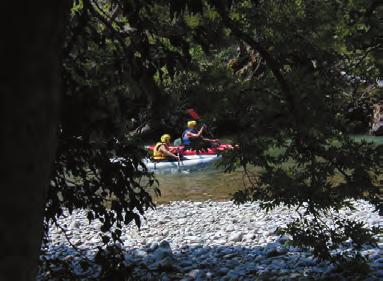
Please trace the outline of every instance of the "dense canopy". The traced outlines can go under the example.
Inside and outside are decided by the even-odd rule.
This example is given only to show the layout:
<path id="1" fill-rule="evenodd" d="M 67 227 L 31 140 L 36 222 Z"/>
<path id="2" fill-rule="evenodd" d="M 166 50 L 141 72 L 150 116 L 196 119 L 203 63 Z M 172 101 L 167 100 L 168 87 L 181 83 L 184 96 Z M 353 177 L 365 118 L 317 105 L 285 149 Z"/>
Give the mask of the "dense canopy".
<path id="1" fill-rule="evenodd" d="M 185 108 L 196 108 L 220 135 L 230 135 L 237 148 L 225 154 L 221 165 L 229 172 L 241 166 L 248 179 L 242 190 L 234 195 L 235 204 L 259 199 L 263 208 L 272 208 L 282 203 L 292 207 L 304 206 L 313 220 L 296 220 L 280 231 L 290 233 L 298 246 L 309 247 L 318 258 L 345 264 L 351 261 L 364 262 L 357 249 L 364 243 L 372 243 L 375 231 L 353 221 L 336 221 L 337 229 L 329 229 L 319 218 L 334 209 L 353 204 L 349 199 L 366 199 L 380 208 L 379 190 L 382 180 L 382 146 L 364 141 L 356 142 L 348 135 L 368 131 L 372 113 L 371 106 L 383 98 L 383 92 L 376 82 L 382 78 L 382 20 L 383 8 L 380 1 L 348 0 L 319 1 L 309 0 L 250 0 L 234 1 L 212 0 L 77 0 L 67 13 L 61 58 L 62 96 L 59 123 L 57 128 L 58 144 L 49 186 L 45 215 L 45 226 L 57 219 L 65 209 L 87 208 L 89 222 L 97 219 L 102 222 L 103 241 L 107 244 L 120 239 L 122 226 L 133 221 L 140 227 L 140 216 L 149 208 L 156 207 L 151 196 L 161 194 L 154 175 L 147 171 L 142 161 L 147 154 L 142 145 L 144 140 L 157 139 L 164 132 L 179 134 L 185 122 Z M 330 251 L 351 237 L 354 242 L 353 251 L 335 257 Z M 121 156 L 125 161 L 116 162 L 109 160 Z"/>

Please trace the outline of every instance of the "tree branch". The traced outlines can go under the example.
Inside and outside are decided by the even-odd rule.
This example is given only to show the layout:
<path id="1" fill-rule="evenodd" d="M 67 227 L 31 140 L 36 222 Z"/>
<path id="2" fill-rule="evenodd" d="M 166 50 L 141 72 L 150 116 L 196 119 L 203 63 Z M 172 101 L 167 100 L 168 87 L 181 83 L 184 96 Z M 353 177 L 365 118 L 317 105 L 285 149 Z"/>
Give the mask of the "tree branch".
<path id="1" fill-rule="evenodd" d="M 99 13 L 98 12 L 94 7 L 92 3 L 88 0 L 84 0 L 84 7 L 88 9 L 94 17 L 100 20 L 111 32 L 120 44 L 122 49 L 123 49 L 125 54 L 127 57 L 131 57 L 132 55 L 126 47 L 123 36 L 114 28 L 110 22 Z"/>
<path id="2" fill-rule="evenodd" d="M 234 35 L 248 44 L 262 56 L 266 63 L 270 68 L 272 72 L 279 84 L 281 89 L 285 96 L 288 102 L 291 113 L 293 113 L 296 118 L 298 118 L 296 115 L 298 112 L 296 108 L 294 96 L 291 93 L 289 86 L 287 82 L 284 78 L 280 70 L 277 62 L 261 44 L 257 41 L 247 34 L 241 31 L 229 16 L 225 8 L 225 4 L 223 0 L 215 2 L 215 6 L 218 13 L 221 17 L 224 24 L 227 27 L 232 31 Z"/>

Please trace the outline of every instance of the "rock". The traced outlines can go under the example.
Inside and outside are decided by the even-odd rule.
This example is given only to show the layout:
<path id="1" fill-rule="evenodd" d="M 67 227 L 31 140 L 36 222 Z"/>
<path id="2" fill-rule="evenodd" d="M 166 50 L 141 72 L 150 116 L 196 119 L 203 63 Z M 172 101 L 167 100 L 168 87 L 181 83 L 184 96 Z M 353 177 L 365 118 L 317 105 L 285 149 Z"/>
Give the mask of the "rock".
<path id="1" fill-rule="evenodd" d="M 255 238 L 255 234 L 253 233 L 249 233 L 243 236 L 243 240 L 247 241 L 251 240 Z"/>
<path id="2" fill-rule="evenodd" d="M 175 257 L 174 257 L 170 246 L 168 242 L 164 240 L 158 246 L 152 253 L 144 258 L 144 263 L 152 270 L 156 270 L 161 268 L 164 269 L 173 269 L 175 266 L 176 261 Z"/>
<path id="3" fill-rule="evenodd" d="M 145 251 L 141 249 L 136 249 L 135 254 L 134 252 L 135 256 L 139 257 L 144 258 L 148 256 L 148 253 Z"/>
<path id="4" fill-rule="evenodd" d="M 287 280 L 298 280 L 303 277 L 302 274 L 298 273 L 290 273 L 288 276 Z"/>
<path id="5" fill-rule="evenodd" d="M 242 232 L 235 232 L 233 233 L 229 236 L 228 241 L 230 241 L 237 242 L 242 240 L 243 234 Z"/>
<path id="6" fill-rule="evenodd" d="M 195 269 L 191 271 L 188 274 L 188 275 L 191 279 L 192 277 L 192 280 L 202 280 L 204 273 L 202 270 L 198 269 Z"/>
<path id="7" fill-rule="evenodd" d="M 177 223 L 181 225 L 185 224 L 187 220 L 185 218 L 181 218 L 177 220 Z"/>
<path id="8" fill-rule="evenodd" d="M 206 254 L 209 250 L 210 249 L 200 247 L 200 248 L 195 249 L 193 252 L 194 255 L 196 256 L 200 256 Z"/>
<path id="9" fill-rule="evenodd" d="M 64 257 L 63 260 L 66 261 L 70 261 L 74 259 L 74 256 L 72 255 L 68 255 Z"/>
<path id="10" fill-rule="evenodd" d="M 188 236 L 184 237 L 185 240 L 189 240 L 191 242 L 198 243 L 202 241 L 201 237 L 195 236 Z"/>
<path id="11" fill-rule="evenodd" d="M 369 257 L 374 255 L 379 252 L 379 250 L 373 249 L 369 249 L 361 251 L 361 255 L 365 257 Z"/>
<path id="12" fill-rule="evenodd" d="M 79 239 L 73 239 L 72 243 L 74 244 L 72 245 L 79 246 L 82 244 L 82 241 Z"/>
<path id="13" fill-rule="evenodd" d="M 298 215 L 284 207 L 278 207 L 267 214 L 258 207 L 259 203 L 250 203 L 236 207 L 231 202 L 217 202 L 213 201 L 198 203 L 181 201 L 159 206 L 156 210 L 148 210 L 145 214 L 146 219 L 139 231 L 133 225 L 124 227 L 122 237 L 125 263 L 136 270 L 138 280 L 161 280 L 165 281 L 178 280 L 223 280 L 247 281 L 254 280 L 309 280 L 320 279 L 325 276 L 330 276 L 328 280 L 353 280 L 350 276 L 345 277 L 341 272 L 335 276 L 329 264 L 313 259 L 312 254 L 296 247 L 285 247 L 286 242 L 291 239 L 287 236 L 276 237 L 272 233 L 275 229 L 288 223 Z M 100 223 L 94 220 L 90 225 L 86 218 L 87 212 L 74 210 L 72 215 L 65 213 L 65 217 L 59 219 L 60 223 L 69 226 L 66 232 L 70 235 L 71 241 L 77 244 L 84 255 L 92 259 L 97 251 L 97 246 L 102 246 L 99 236 Z M 48 243 L 42 247 L 45 258 L 57 258 L 70 261 L 74 271 L 80 271 L 79 262 L 80 256 L 72 250 L 61 230 L 52 225 L 49 231 Z M 340 214 L 352 216 L 358 221 L 369 221 L 374 224 L 381 220 L 378 213 L 367 201 L 358 200 L 351 214 L 347 209 Z M 369 259 L 372 271 L 367 280 L 382 279 L 382 251 L 378 248 L 383 246 L 383 237 L 378 247 L 364 246 L 362 254 Z M 38 281 L 51 280 L 42 272 Z M 96 276 L 96 272 L 91 268 L 88 276 Z M 341 251 L 348 251 L 345 246 Z M 167 241 L 162 238 L 167 235 Z"/>
<path id="14" fill-rule="evenodd" d="M 158 243 L 156 242 L 154 242 L 150 244 L 148 251 L 151 252 L 157 249 L 158 245 Z"/>
<path id="15" fill-rule="evenodd" d="M 275 248 L 268 250 L 266 253 L 266 257 L 273 257 L 286 254 L 287 253 L 287 249 L 283 248 Z"/>
<path id="16" fill-rule="evenodd" d="M 148 267 L 151 270 L 158 270 L 171 271 L 175 269 L 176 267 L 175 258 L 172 256 L 167 256 L 150 264 Z"/>
<path id="17" fill-rule="evenodd" d="M 226 275 L 225 277 L 229 279 L 227 280 L 238 280 L 240 275 L 239 273 L 233 270 L 230 270 Z"/>
<path id="18" fill-rule="evenodd" d="M 225 244 L 226 243 L 226 239 L 221 239 L 213 241 L 217 244 Z"/>
<path id="19" fill-rule="evenodd" d="M 167 274 L 166 273 L 162 273 L 160 279 L 162 281 L 170 281 L 170 280 Z"/>
<path id="20" fill-rule="evenodd" d="M 226 226 L 225 230 L 231 232 L 229 231 L 234 231 L 235 229 L 234 225 L 230 224 Z"/>
<path id="21" fill-rule="evenodd" d="M 261 255 L 259 255 L 253 260 L 256 262 L 257 262 L 261 261 L 265 259 L 265 256 Z"/>
<path id="22" fill-rule="evenodd" d="M 230 269 L 226 267 L 223 267 L 219 269 L 218 272 L 219 274 L 224 275 L 228 273 Z"/>
<path id="23" fill-rule="evenodd" d="M 184 260 L 179 262 L 179 266 L 184 269 L 187 268 L 192 267 L 192 265 L 194 265 L 193 261 L 189 260 Z"/>
<path id="24" fill-rule="evenodd" d="M 226 236 L 226 232 L 221 230 L 217 232 L 216 232 L 214 236 L 215 237 L 219 237 L 217 238 L 224 236 Z"/>
<path id="25" fill-rule="evenodd" d="M 166 224 L 168 221 L 166 219 L 162 218 L 159 220 L 158 219 L 158 224 Z"/>
<path id="26" fill-rule="evenodd" d="M 277 240 L 277 242 L 281 244 L 285 244 L 287 242 L 291 240 L 291 239 L 290 237 L 286 235 L 284 235 L 280 236 Z"/>
<path id="27" fill-rule="evenodd" d="M 70 224 L 70 228 L 72 229 L 76 229 L 81 227 L 81 223 L 78 221 L 74 221 Z"/>

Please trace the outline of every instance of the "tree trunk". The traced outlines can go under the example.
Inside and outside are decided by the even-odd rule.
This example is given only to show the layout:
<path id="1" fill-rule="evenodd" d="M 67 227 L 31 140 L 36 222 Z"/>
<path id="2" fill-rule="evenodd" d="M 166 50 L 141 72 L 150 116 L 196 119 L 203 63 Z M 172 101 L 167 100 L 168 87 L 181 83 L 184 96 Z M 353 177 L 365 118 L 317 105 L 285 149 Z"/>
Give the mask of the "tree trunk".
<path id="1" fill-rule="evenodd" d="M 0 59 L 2 70 L 0 88 L 0 188 L 1 192 L 0 217 L 0 280 L 35 280 L 38 258 L 41 246 L 43 226 L 43 213 L 51 167 L 55 153 L 60 81 L 60 49 L 62 48 L 63 26 L 69 1 L 63 0 L 48 0 L 44 1 L 5 1 L 1 4 L 0 21 Z"/>

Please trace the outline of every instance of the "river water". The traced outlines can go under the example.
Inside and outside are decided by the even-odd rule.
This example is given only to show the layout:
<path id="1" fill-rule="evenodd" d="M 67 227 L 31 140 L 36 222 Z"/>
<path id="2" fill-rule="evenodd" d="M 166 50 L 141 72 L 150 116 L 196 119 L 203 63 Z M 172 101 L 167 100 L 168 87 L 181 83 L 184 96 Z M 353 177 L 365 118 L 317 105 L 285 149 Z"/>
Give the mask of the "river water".
<path id="1" fill-rule="evenodd" d="M 218 200 L 229 200 L 232 198 L 232 194 L 241 189 L 243 189 L 243 174 L 241 170 L 236 171 L 229 173 L 224 173 L 222 169 L 218 169 L 213 166 L 204 170 L 187 173 L 163 174 L 155 175 L 159 182 L 162 195 L 159 197 L 152 197 L 157 204 L 167 203 L 171 201 L 187 200 L 200 201 L 211 199 Z M 363 139 L 379 144 L 383 144 L 383 137 L 377 137 L 366 135 L 353 136 L 355 140 L 359 141 Z"/>
<path id="2" fill-rule="evenodd" d="M 162 195 L 159 197 L 152 198 L 158 203 L 166 203 L 170 201 L 188 200 L 197 201 L 201 201 L 210 199 L 219 200 L 227 200 L 231 198 L 233 193 L 243 187 L 242 180 L 242 171 L 237 171 L 230 173 L 224 173 L 222 169 L 218 169 L 213 167 L 207 168 L 200 171 L 195 171 L 188 173 L 166 174 L 160 174 L 156 176 L 159 182 Z"/>

